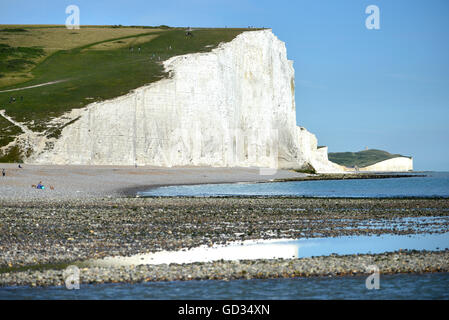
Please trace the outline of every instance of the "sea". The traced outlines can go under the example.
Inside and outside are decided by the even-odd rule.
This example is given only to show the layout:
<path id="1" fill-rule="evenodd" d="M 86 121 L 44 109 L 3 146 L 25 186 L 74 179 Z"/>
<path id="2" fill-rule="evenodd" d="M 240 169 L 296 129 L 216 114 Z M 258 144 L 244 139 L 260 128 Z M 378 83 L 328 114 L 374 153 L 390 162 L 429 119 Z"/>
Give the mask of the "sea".
<path id="1" fill-rule="evenodd" d="M 24 287 L 0 289 L 0 299 L 27 299 L 102 300 L 127 300 L 131 299 L 162 300 L 293 300 L 309 299 L 324 300 L 330 299 L 365 300 L 420 300 L 449 300 L 449 273 L 445 273 L 413 274 L 379 275 L 379 289 L 367 289 L 365 276 L 299 278 L 252 280 L 216 281 L 218 280 L 160 282 L 136 284 L 120 284 L 80 285 L 80 290 L 68 290 L 64 287 L 34 288 Z"/>
<path id="2" fill-rule="evenodd" d="M 68 290 L 64 287 L 33 288 L 27 287 L 8 287 L 0 288 L 0 299 L 139 299 L 162 300 L 247 299 L 271 299 L 276 300 L 319 299 L 449 299 L 449 273 L 429 273 L 427 274 L 412 274 L 380 275 L 378 288 L 373 290 L 366 287 L 366 277 L 359 276 L 298 278 L 288 279 L 215 281 L 162 282 L 135 284 L 117 284 L 81 285 L 79 290 Z M 139 192 L 140 197 L 208 197 L 251 196 L 270 197 L 275 196 L 298 197 L 403 198 L 449 198 L 449 172 L 420 172 L 411 177 L 362 180 L 329 180 L 259 183 L 217 184 L 161 187 Z M 385 235 L 378 240 L 382 244 L 376 252 L 385 252 L 397 250 L 397 245 L 402 249 L 416 249 L 437 250 L 449 247 L 449 234 L 432 235 L 429 233 L 426 239 L 410 238 L 397 244 L 397 240 Z M 307 255 L 329 254 L 335 252 L 335 245 L 340 244 L 341 254 L 359 253 L 363 242 L 371 242 L 371 239 L 354 239 L 342 237 L 336 242 L 314 239 L 314 246 L 307 246 L 309 251 Z"/>
<path id="3" fill-rule="evenodd" d="M 259 196 L 268 197 L 272 196 L 301 197 L 372 198 L 397 198 L 424 197 L 429 198 L 440 197 L 449 198 L 449 172 L 422 172 L 409 174 L 413 177 L 373 179 L 320 180 L 306 181 L 255 183 L 210 184 L 159 187 L 137 193 L 141 197 L 211 197 L 234 196 Z"/>

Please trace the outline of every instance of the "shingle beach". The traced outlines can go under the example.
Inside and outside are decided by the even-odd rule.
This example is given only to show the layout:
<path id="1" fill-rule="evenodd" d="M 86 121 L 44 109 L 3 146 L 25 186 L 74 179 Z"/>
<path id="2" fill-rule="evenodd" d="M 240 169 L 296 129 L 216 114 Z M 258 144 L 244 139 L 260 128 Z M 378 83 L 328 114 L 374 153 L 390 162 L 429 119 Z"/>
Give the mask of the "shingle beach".
<path id="1" fill-rule="evenodd" d="M 86 283 L 160 281 L 206 279 L 240 279 L 330 275 L 334 276 L 366 273 L 366 265 L 374 263 L 379 266 L 381 273 L 398 273 L 449 272 L 449 252 L 446 247 L 438 251 L 404 251 L 391 253 L 318 257 L 282 260 L 226 261 L 202 263 L 99 268 L 84 266 L 83 261 L 111 256 L 129 256 L 137 254 L 187 249 L 205 245 L 223 244 L 235 241 L 258 239 L 287 239 L 333 237 L 355 235 L 445 233 L 449 228 L 449 201 L 445 199 L 322 199 L 300 198 L 136 198 L 123 194 L 123 189 L 166 184 L 198 183 L 200 171 L 204 176 L 203 182 L 236 182 L 238 177 L 243 181 L 261 182 L 271 178 L 260 178 L 255 169 L 241 169 L 232 173 L 232 169 L 169 169 L 162 171 L 153 168 L 138 175 L 139 168 L 84 170 L 77 168 L 26 167 L 22 169 L 7 168 L 7 176 L 0 185 L 0 286 L 28 285 L 33 286 L 63 285 L 63 269 L 70 265 L 79 265 L 81 272 L 80 281 Z M 38 190 L 30 188 L 38 176 L 43 183 L 52 184 L 54 189 Z M 425 224 L 416 224 L 413 219 L 396 221 L 406 217 L 440 217 Z M 274 179 L 286 179 L 304 176 L 293 172 L 280 171 Z"/>

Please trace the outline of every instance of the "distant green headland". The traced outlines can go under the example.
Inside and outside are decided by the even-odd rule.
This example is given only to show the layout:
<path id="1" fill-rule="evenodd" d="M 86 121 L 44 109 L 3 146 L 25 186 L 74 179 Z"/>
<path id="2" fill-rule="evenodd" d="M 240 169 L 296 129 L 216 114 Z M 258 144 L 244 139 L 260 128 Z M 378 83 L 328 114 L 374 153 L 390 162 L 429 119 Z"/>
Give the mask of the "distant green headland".
<path id="1" fill-rule="evenodd" d="M 329 160 L 333 162 L 350 168 L 356 166 L 360 168 L 370 166 L 379 162 L 395 158 L 402 157 L 410 157 L 397 154 L 392 154 L 386 151 L 373 149 L 356 152 L 344 152 L 330 153 L 328 154 Z"/>

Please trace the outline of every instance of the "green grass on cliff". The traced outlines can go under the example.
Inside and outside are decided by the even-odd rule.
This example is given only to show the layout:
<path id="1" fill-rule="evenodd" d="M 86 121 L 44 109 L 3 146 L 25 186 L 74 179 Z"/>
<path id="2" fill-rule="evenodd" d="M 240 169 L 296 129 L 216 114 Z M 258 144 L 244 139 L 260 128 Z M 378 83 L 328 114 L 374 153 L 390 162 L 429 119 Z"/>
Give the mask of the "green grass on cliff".
<path id="1" fill-rule="evenodd" d="M 328 154 L 329 160 L 340 165 L 348 167 L 357 167 L 361 168 L 372 165 L 379 162 L 398 157 L 405 157 L 399 154 L 391 154 L 385 151 L 373 149 L 356 152 L 350 152 L 330 153 Z"/>
<path id="2" fill-rule="evenodd" d="M 220 42 L 229 42 L 246 29 L 197 29 L 192 32 L 193 36 L 186 36 L 186 29 L 165 27 L 153 28 L 137 27 L 133 28 L 116 26 L 88 27 L 83 38 L 83 27 L 79 30 L 68 30 L 61 26 L 42 27 L 36 26 L 13 26 L 0 29 L 0 109 L 6 110 L 6 114 L 16 121 L 24 123 L 32 130 L 40 132 L 48 136 L 56 136 L 62 128 L 49 128 L 47 124 L 49 120 L 75 108 L 81 108 L 92 102 L 105 100 L 123 95 L 138 87 L 157 81 L 166 76 L 161 62 L 174 56 L 192 53 L 212 51 Z M 5 146 L 20 132 L 11 127 L 10 123 L 0 116 L 0 147 Z M 37 85 L 61 80 L 55 84 L 8 92 L 1 91 Z M 12 150 L 16 155 L 12 158 L 5 154 L 0 154 L 0 158 L 17 162 L 17 150 Z M 74 48 L 72 43 L 81 44 Z M 16 99 L 10 103 L 11 97 Z M 54 37 L 59 37 L 56 43 Z M 18 29 L 25 30 L 18 33 Z M 55 49 L 55 42 L 59 49 Z"/>

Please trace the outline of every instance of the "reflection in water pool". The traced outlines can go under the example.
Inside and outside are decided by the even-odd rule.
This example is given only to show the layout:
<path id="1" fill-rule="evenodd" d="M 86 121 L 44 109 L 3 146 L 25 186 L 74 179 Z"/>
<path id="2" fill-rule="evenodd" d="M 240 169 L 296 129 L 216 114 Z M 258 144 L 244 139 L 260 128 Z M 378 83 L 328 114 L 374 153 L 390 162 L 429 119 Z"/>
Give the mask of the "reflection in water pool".
<path id="1" fill-rule="evenodd" d="M 287 259 L 336 254 L 344 255 L 351 254 L 359 254 L 391 252 L 401 250 L 442 250 L 449 247 L 449 233 L 438 234 L 392 235 L 368 236 L 348 236 L 332 238 L 318 238 L 291 240 L 254 240 L 232 243 L 227 245 L 203 246 L 189 250 L 173 251 L 166 251 L 148 254 L 141 254 L 128 257 L 110 257 L 99 260 L 90 261 L 90 265 L 101 266 L 120 266 L 150 264 L 158 264 L 206 262 L 222 260 L 244 260 L 267 259 L 277 259 L 282 258 Z"/>

